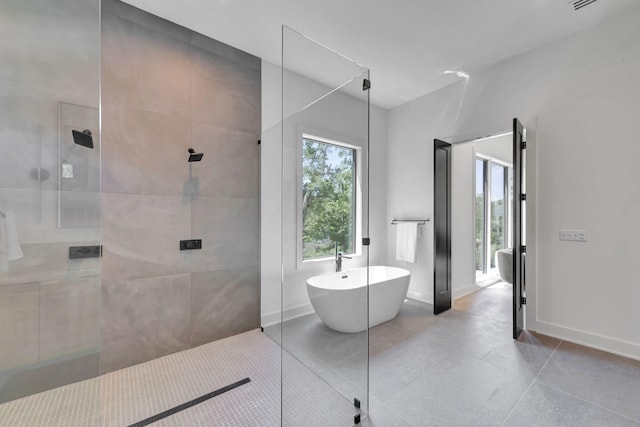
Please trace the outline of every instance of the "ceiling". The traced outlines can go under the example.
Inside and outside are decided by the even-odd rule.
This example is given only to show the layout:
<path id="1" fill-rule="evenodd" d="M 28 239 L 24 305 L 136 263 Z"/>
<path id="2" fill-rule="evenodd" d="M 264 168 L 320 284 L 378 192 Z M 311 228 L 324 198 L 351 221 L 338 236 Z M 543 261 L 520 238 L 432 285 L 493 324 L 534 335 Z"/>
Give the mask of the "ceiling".
<path id="1" fill-rule="evenodd" d="M 445 71 L 462 71 L 472 76 L 493 63 L 560 39 L 640 6 L 639 0 L 599 0 L 574 12 L 573 0 L 317 0 L 182 0 L 178 1 L 124 0 L 130 4 L 260 57 L 274 64 L 281 63 L 281 28 L 283 24 L 297 30 L 371 69 L 372 90 L 371 99 L 374 104 L 387 110 L 452 83 L 461 78 L 455 74 L 444 74 Z"/>

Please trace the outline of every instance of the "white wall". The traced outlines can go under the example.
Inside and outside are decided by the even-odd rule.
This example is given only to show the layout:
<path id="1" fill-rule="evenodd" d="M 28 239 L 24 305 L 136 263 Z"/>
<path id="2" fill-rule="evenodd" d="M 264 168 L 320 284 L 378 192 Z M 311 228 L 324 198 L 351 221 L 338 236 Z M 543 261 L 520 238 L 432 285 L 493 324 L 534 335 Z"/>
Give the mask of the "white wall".
<path id="1" fill-rule="evenodd" d="M 281 302 L 287 317 L 311 312 L 304 279 L 313 275 L 334 271 L 334 260 L 304 264 L 301 268 L 296 262 L 296 211 L 295 192 L 297 183 L 296 174 L 296 149 L 291 142 L 285 146 L 285 168 L 282 161 L 281 92 L 281 67 L 262 61 L 262 110 L 263 132 L 261 150 L 261 250 L 262 324 L 267 325 L 280 320 Z M 361 100 L 345 94 L 336 92 L 299 114 L 293 116 L 285 122 L 286 141 L 294 141 L 297 130 L 302 128 L 316 131 L 326 136 L 342 140 L 366 147 L 366 104 Z M 385 214 L 386 208 L 386 165 L 387 111 L 371 106 L 370 146 L 370 236 L 372 240 L 370 259 L 371 265 L 384 263 L 386 256 Z M 328 92 L 328 88 L 299 75 L 287 74 L 287 105 L 294 111 Z M 366 256 L 344 261 L 344 269 L 366 265 Z M 283 178 L 286 187 L 284 219 L 286 225 L 284 238 L 282 232 L 282 188 Z M 285 293 L 281 295 L 281 261 L 284 255 Z"/>
<path id="2" fill-rule="evenodd" d="M 527 161 L 528 197 L 527 215 L 536 219 L 528 221 L 527 325 L 531 329 L 640 359 L 640 310 L 636 310 L 640 297 L 640 272 L 634 268 L 640 257 L 640 247 L 635 243 L 640 237 L 640 180 L 637 170 L 640 146 L 636 125 L 640 111 L 640 11 L 616 19 L 567 39 L 503 62 L 477 75 L 392 110 L 389 115 L 388 168 L 388 214 L 394 216 L 432 216 L 433 139 L 456 135 L 478 136 L 511 127 L 511 118 L 518 117 L 527 125 L 528 140 Z M 432 299 L 432 234 L 430 226 L 421 244 L 418 263 L 413 266 L 412 292 Z M 587 243 L 560 242 L 557 236 L 559 228 L 587 229 L 589 238 Z M 393 231 L 388 227 L 389 262 L 393 265 Z"/>
<path id="3" fill-rule="evenodd" d="M 452 150 L 452 285 L 454 299 L 455 298 L 479 289 L 475 279 L 475 236 L 474 232 L 475 210 L 475 162 L 476 154 L 482 154 L 509 164 L 512 164 L 512 134 L 480 141 L 454 144 Z"/>

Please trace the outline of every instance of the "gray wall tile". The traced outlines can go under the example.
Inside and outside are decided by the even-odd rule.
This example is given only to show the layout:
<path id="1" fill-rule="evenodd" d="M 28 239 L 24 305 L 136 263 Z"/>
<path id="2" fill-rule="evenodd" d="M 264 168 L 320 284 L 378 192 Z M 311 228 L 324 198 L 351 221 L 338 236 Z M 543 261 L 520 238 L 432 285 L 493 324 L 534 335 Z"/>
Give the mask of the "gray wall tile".
<path id="1" fill-rule="evenodd" d="M 40 302 L 40 361 L 57 358 L 71 358 L 78 354 L 85 353 L 99 352 L 100 338 L 100 280 L 99 276 L 73 280 L 45 282 L 41 283 Z"/>
<path id="2" fill-rule="evenodd" d="M 96 276 L 100 275 L 100 260 L 96 258 L 68 260 L 69 246 L 74 246 L 92 244 L 99 244 L 99 242 L 81 241 L 83 242 L 69 242 L 30 244 L 21 245 L 25 257 L 10 263 L 9 274 L 0 277 L 0 288 L 4 285 L 14 284 L 21 285 L 28 283 L 43 281 L 76 279 L 81 277 Z"/>
<path id="3" fill-rule="evenodd" d="M 108 17 L 117 17 L 146 28 L 147 29 L 156 31 L 172 37 L 181 42 L 190 43 L 192 36 L 192 31 L 186 28 L 152 14 L 120 1 L 104 1 L 103 14 Z"/>
<path id="4" fill-rule="evenodd" d="M 261 60 L 260 58 L 213 39 L 198 33 L 193 32 L 192 35 L 191 44 L 209 53 L 223 57 L 236 63 L 241 66 L 251 68 L 260 71 L 261 67 Z"/>
<path id="5" fill-rule="evenodd" d="M 3 18 L 0 27 L 0 39 L 21 42 L 3 43 L 1 48 L 3 65 L 0 69 L 0 80 L 26 84 L 31 87 L 49 90 L 50 95 L 66 95 L 68 99 L 77 96 L 89 96 L 94 100 L 93 105 L 97 105 L 99 77 L 99 3 L 95 1 L 86 1 L 81 3 L 75 0 L 59 0 L 55 2 L 30 1 L 11 2 L 10 13 L 3 9 Z M 56 96 L 49 96 L 50 100 Z"/>
<path id="6" fill-rule="evenodd" d="M 105 372 L 254 328 L 259 325 L 258 234 L 259 158 L 261 75 L 259 58 L 197 34 L 116 0 L 104 0 L 103 8 L 102 66 L 103 212 L 103 363 Z M 203 250 L 179 252 L 179 239 L 203 238 Z M 187 161 L 189 146 L 204 154 L 203 161 L 189 165 Z M 195 283 L 193 305 L 190 292 L 190 272 Z"/>
<path id="7" fill-rule="evenodd" d="M 192 271 L 202 271 L 228 268 L 238 266 L 257 266 L 259 253 L 258 199 L 217 198 L 199 197 L 192 202 L 192 237 L 203 240 L 203 250 L 193 251 L 192 258 Z"/>
<path id="8" fill-rule="evenodd" d="M 38 362 L 39 328 L 39 301 L 38 284 L 23 284 L 19 285 L 9 285 L 0 287 L 0 349 L 0 371 L 27 365 Z"/>
<path id="9" fill-rule="evenodd" d="M 114 194 L 104 193 L 103 198 L 103 251 L 102 278 L 104 282 L 110 282 L 138 278 L 186 273 L 190 271 L 190 262 L 189 253 L 179 251 L 179 240 L 188 239 L 191 234 L 191 217 L 190 206 L 177 196 L 169 196 Z"/>
<path id="10" fill-rule="evenodd" d="M 260 61 L 254 62 L 256 58 L 251 56 L 252 60 L 250 65 L 246 61 L 229 58 L 223 53 L 210 52 L 205 49 L 193 48 L 191 54 L 192 70 L 208 78 L 224 82 L 237 91 L 245 91 L 247 95 L 251 96 L 260 93 L 261 77 L 261 70 Z M 219 43 L 221 42 L 209 39 L 213 43 Z M 245 53 L 237 50 L 234 51 L 238 52 Z"/>
<path id="11" fill-rule="evenodd" d="M 103 320 L 102 373 L 108 372 L 189 348 L 189 339 L 191 295 L 190 273 L 172 276 L 158 277 L 102 284 L 103 294 L 102 300 Z"/>
<path id="12" fill-rule="evenodd" d="M 28 189 L 36 187 L 37 181 L 33 180 L 30 175 L 30 170 L 39 166 L 41 136 L 38 125 L 24 125 L 17 123 L 13 123 L 0 119 L 0 172 L 0 188 Z M 7 99 L 0 94 L 0 111 L 4 112 L 9 109 Z"/>
<path id="13" fill-rule="evenodd" d="M 102 180 L 102 191 L 110 193 L 132 193 L 182 196 L 184 189 L 184 185 L 190 175 L 187 160 L 190 141 L 190 123 L 186 120 L 178 117 L 150 112 L 118 104 L 104 102 L 102 110 L 104 148 L 102 154 L 103 161 Z"/>
<path id="14" fill-rule="evenodd" d="M 192 120 L 227 128 L 255 133 L 256 136 L 260 134 L 260 120 L 261 114 L 260 93 L 249 85 L 237 84 L 231 84 L 227 81 L 214 79 L 194 69 L 191 74 L 191 96 Z"/>
<path id="15" fill-rule="evenodd" d="M 228 129 L 194 122 L 192 126 L 192 146 L 199 152 L 204 152 L 205 155 L 201 163 L 193 163 L 193 175 L 198 177 L 200 196 L 251 198 L 257 198 L 259 194 L 259 146 L 257 142 L 259 138 L 253 133 Z"/>
<path id="16" fill-rule="evenodd" d="M 190 114 L 190 70 L 189 51 L 186 45 L 172 37 L 112 15 L 107 12 L 103 17 L 102 50 L 102 101 L 115 102 L 150 111 L 187 118 Z"/>
<path id="17" fill-rule="evenodd" d="M 256 267 L 246 268 L 247 267 L 204 272 L 192 273 L 192 288 L 193 296 L 192 300 L 191 341 L 192 346 L 200 345 L 259 327 L 259 286 L 258 271 Z"/>

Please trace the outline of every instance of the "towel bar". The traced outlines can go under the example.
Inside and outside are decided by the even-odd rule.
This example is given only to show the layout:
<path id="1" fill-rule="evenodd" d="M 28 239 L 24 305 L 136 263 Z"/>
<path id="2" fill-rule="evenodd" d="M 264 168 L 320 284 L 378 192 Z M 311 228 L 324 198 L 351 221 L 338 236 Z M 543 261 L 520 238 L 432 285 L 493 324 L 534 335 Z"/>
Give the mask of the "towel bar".
<path id="1" fill-rule="evenodd" d="M 394 219 L 391 221 L 391 225 L 396 225 L 400 222 L 417 222 L 419 226 L 420 225 L 423 225 L 427 223 L 425 222 L 431 221 L 428 219 Z"/>

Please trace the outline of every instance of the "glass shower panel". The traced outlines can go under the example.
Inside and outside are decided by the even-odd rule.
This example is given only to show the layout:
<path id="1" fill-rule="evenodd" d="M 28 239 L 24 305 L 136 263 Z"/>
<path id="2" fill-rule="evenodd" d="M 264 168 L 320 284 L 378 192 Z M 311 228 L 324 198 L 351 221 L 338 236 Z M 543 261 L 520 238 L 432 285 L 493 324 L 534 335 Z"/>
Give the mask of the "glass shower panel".
<path id="1" fill-rule="evenodd" d="M 282 189 L 282 272 L 280 337 L 282 348 L 282 425 L 316 424 L 321 425 L 347 425 L 354 422 L 354 417 L 364 418 L 368 410 L 368 246 L 363 246 L 362 238 L 368 236 L 368 172 L 369 112 L 368 91 L 363 87 L 370 77 L 367 69 L 285 26 L 283 30 L 282 147 L 283 176 Z"/>
<path id="2" fill-rule="evenodd" d="M 0 0 L 0 201 L 0 407 L 9 401 L 97 376 L 100 362 L 100 273 L 101 269 L 99 84 L 100 66 L 100 40 L 99 1 L 56 0 L 52 1 L 18 0 Z M 76 399 L 85 412 L 82 418 L 93 425 L 98 417 L 97 405 L 99 385 L 97 381 L 84 384 Z"/>

